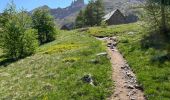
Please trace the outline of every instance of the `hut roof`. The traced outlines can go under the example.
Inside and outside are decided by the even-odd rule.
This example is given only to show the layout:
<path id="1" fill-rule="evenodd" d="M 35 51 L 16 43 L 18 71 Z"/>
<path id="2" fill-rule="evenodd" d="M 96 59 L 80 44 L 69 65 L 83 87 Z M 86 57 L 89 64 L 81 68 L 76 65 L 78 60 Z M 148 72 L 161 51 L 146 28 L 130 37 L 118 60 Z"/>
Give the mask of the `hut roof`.
<path id="1" fill-rule="evenodd" d="M 119 9 L 115 9 L 117 10 L 114 10 L 103 17 L 105 22 L 106 21 L 108 20 L 117 12 L 121 13 Z M 122 13 L 122 15 L 123 15 L 123 14 Z"/>

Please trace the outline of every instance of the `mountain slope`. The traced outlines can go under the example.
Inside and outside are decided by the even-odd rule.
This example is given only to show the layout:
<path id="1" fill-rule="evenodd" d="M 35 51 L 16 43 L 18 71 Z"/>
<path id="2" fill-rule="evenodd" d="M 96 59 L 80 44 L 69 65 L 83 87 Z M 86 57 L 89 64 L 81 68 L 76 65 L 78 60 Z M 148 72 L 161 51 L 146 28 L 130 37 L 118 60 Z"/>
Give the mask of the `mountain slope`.
<path id="1" fill-rule="evenodd" d="M 104 0 L 104 5 L 106 10 L 106 14 L 107 13 L 113 10 L 118 9 L 122 11 L 123 13 L 127 14 L 131 13 L 133 9 L 132 8 L 132 7 L 140 4 L 144 2 L 144 0 Z"/>
<path id="2" fill-rule="evenodd" d="M 106 52 L 105 47 L 101 42 L 90 36 L 84 33 L 80 33 L 75 31 L 70 31 L 68 32 L 64 31 L 60 31 L 57 35 L 56 41 L 43 45 L 38 49 L 36 54 L 26 58 L 20 60 L 15 62 L 6 62 L 1 53 L 1 48 L 0 51 L 0 81 L 1 85 L 0 90 L 0 100 L 9 100 L 13 99 L 20 100 L 75 100 L 91 100 L 95 99 L 100 100 L 101 98 L 106 99 L 111 92 L 112 83 L 110 75 L 111 75 L 111 65 L 106 55 L 96 55 L 102 52 Z M 92 85 L 81 79 L 86 75 L 90 75 L 93 77 L 94 85 Z"/>
<path id="3" fill-rule="evenodd" d="M 73 22 L 74 22 L 75 19 L 78 14 L 78 13 L 81 9 L 85 8 L 86 4 L 85 5 L 84 0 L 75 0 L 77 1 L 73 1 L 71 5 L 67 7 L 63 8 L 51 8 L 46 5 L 39 7 L 29 12 L 31 12 L 31 13 L 35 11 L 36 9 L 43 8 L 49 9 L 51 13 L 54 17 L 59 25 L 60 26 L 66 23 Z"/>
<path id="4" fill-rule="evenodd" d="M 80 10 L 85 8 L 86 7 L 86 3 L 85 5 L 84 0 L 78 0 L 73 2 L 71 2 L 73 3 L 69 6 L 65 8 L 59 8 L 53 9 L 45 5 L 46 6 L 38 7 L 41 8 L 48 8 L 53 16 L 55 17 L 57 24 L 59 24 L 59 26 L 61 26 L 67 23 L 74 22 L 77 15 Z M 128 15 L 129 13 L 133 13 L 133 9 L 130 9 L 134 6 L 142 3 L 145 0 L 103 0 L 104 5 L 105 9 L 105 12 L 106 14 L 113 10 L 118 9 L 120 9 L 124 14 Z M 32 13 L 35 9 L 32 11 L 31 11 Z"/>

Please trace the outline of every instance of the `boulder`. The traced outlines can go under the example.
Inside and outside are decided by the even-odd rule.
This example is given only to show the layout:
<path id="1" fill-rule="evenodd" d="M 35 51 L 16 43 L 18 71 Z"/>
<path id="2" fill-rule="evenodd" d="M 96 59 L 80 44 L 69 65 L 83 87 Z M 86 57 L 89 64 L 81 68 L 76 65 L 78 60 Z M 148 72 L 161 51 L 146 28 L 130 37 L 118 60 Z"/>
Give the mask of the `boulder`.
<path id="1" fill-rule="evenodd" d="M 96 59 L 93 59 L 89 61 L 94 64 L 98 64 L 99 62 L 100 61 Z"/>
<path id="2" fill-rule="evenodd" d="M 94 82 L 92 76 L 89 74 L 85 75 L 80 79 L 84 82 L 90 84 L 93 86 L 94 86 Z"/>

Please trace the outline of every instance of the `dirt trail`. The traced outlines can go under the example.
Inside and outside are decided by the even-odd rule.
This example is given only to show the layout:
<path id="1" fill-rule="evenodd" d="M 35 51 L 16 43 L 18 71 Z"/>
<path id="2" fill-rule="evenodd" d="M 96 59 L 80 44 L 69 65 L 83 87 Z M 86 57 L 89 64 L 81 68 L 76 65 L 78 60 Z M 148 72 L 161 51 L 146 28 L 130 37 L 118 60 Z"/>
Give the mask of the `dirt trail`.
<path id="1" fill-rule="evenodd" d="M 114 43 L 114 41 L 116 40 L 112 39 L 110 40 L 110 38 L 103 38 L 99 40 L 103 40 L 108 42 L 108 53 L 111 59 L 112 67 L 113 68 L 112 79 L 113 79 L 115 83 L 115 87 L 114 92 L 110 98 L 107 99 L 110 100 L 146 100 L 144 96 L 144 94 L 141 90 L 140 86 L 137 83 L 135 74 L 134 74 L 125 60 L 118 50 L 117 50 L 115 46 L 116 42 Z M 110 41 L 112 41 L 113 43 L 110 43 Z"/>

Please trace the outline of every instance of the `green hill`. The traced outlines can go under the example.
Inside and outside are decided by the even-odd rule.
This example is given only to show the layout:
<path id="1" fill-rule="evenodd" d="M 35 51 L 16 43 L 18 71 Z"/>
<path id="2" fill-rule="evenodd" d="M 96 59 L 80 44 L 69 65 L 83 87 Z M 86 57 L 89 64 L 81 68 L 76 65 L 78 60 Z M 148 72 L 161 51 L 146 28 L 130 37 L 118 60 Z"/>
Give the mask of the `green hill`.
<path id="1" fill-rule="evenodd" d="M 36 54 L 21 60 L 14 62 L 9 62 L 4 59 L 2 54 L 0 61 L 0 81 L 1 85 L 0 92 L 0 99 L 4 99 L 8 100 L 13 99 L 29 99 L 60 100 L 65 100 L 76 99 L 81 100 L 81 99 L 85 100 L 106 98 L 110 93 L 110 88 L 112 87 L 111 74 L 111 64 L 106 56 L 97 56 L 98 53 L 105 52 L 105 48 L 103 44 L 99 41 L 92 37 L 84 33 L 79 33 L 74 31 L 70 32 L 66 32 L 62 31 L 56 36 L 57 40 L 51 43 L 42 46 L 38 49 Z M 89 84 L 82 81 L 82 78 L 86 75 L 92 75 L 95 86 Z"/>
<path id="2" fill-rule="evenodd" d="M 57 40 L 53 42 L 40 47 L 35 55 L 20 60 L 15 62 L 6 62 L 2 55 L 0 59 L 0 81 L 1 85 L 0 92 L 0 99 L 34 99 L 57 100 L 62 98 L 62 100 L 68 100 L 72 99 L 77 100 L 102 100 L 107 98 L 111 93 L 113 89 L 113 85 L 111 79 L 111 65 L 108 58 L 105 56 L 96 55 L 102 52 L 106 52 L 105 44 L 100 41 L 96 40 L 93 36 L 101 37 L 112 36 L 117 36 L 119 43 L 118 48 L 124 56 L 135 73 L 137 77 L 139 83 L 143 88 L 145 94 L 148 100 L 170 100 L 170 69 L 169 65 L 170 65 L 168 53 L 168 47 L 169 45 L 160 34 L 149 34 L 142 26 L 140 21 L 136 23 L 113 26 L 110 26 L 106 28 L 98 27 L 94 27 L 90 28 L 86 31 L 80 32 L 80 30 L 68 31 L 64 31 L 60 32 L 57 36 Z M 89 84 L 82 81 L 82 77 L 87 75 L 91 75 L 94 82 L 94 86 Z"/>

